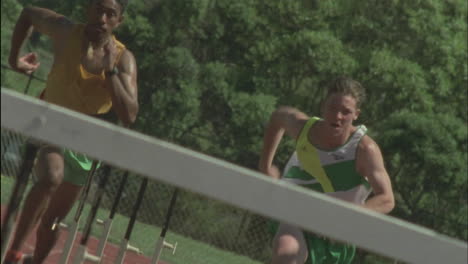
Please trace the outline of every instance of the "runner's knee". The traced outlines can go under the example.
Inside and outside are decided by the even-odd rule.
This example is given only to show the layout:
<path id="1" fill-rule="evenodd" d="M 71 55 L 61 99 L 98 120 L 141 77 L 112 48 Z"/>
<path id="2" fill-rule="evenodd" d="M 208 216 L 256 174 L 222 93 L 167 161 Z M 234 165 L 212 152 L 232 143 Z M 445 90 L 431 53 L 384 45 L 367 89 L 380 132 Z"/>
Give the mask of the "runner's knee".
<path id="1" fill-rule="evenodd" d="M 64 177 L 64 164 L 63 157 L 60 150 L 56 148 L 47 146 L 42 148 L 39 155 L 35 170 L 38 178 L 38 185 L 43 188 L 53 190 L 57 188 L 62 182 Z"/>
<path id="2" fill-rule="evenodd" d="M 284 235 L 279 237 L 278 237 L 275 243 L 274 247 L 274 251 L 275 255 L 298 255 L 300 251 L 300 244 L 295 237 L 288 235 Z"/>
<path id="3" fill-rule="evenodd" d="M 273 243 L 273 254 L 272 263 L 304 263 L 308 256 L 306 243 L 304 239 L 302 231 L 297 228 L 285 224 L 281 224 L 275 237 Z"/>

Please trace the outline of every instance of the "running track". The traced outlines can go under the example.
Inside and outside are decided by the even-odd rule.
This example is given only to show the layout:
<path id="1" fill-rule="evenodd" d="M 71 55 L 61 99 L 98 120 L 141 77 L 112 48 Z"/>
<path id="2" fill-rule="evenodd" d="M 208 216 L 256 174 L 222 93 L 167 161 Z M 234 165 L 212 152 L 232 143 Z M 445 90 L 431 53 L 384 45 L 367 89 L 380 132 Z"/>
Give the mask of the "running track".
<path id="1" fill-rule="evenodd" d="M 62 229 L 59 240 L 44 263 L 45 264 L 57 264 L 60 258 L 62 250 L 66 240 L 68 232 Z M 101 263 L 104 264 L 114 264 L 116 260 L 118 253 L 119 249 L 117 245 L 113 244 L 107 243 L 103 253 L 104 257 Z M 145 256 L 130 252 L 127 251 L 124 261 L 125 264 L 149 264 L 151 261 L 151 259 Z M 36 228 L 28 239 L 23 247 L 23 251 L 26 253 L 32 253 L 33 251 L 36 239 Z M 94 237 L 90 237 L 88 241 L 88 252 L 95 253 L 98 244 L 98 240 Z M 69 263 L 71 263 L 79 241 L 81 234 L 79 233 L 76 238 L 72 251 Z M 6 211 L 6 206 L 2 205 L 1 208 L 1 219 L 3 225 L 3 219 Z M 158 264 L 169 264 L 159 261 Z M 84 262 L 87 263 L 92 263 L 90 262 Z"/>

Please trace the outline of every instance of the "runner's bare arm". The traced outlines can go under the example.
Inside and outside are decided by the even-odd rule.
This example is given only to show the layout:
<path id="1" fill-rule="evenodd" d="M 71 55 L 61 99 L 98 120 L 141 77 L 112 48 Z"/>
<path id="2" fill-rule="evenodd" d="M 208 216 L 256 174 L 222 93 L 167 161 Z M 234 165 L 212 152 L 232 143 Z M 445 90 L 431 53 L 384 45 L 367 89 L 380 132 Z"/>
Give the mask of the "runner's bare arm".
<path id="1" fill-rule="evenodd" d="M 390 178 L 384 166 L 383 158 L 380 150 L 377 144 L 369 136 L 365 136 L 359 145 L 357 157 L 357 169 L 360 174 L 367 178 L 374 192 L 374 196 L 365 202 L 364 207 L 382 213 L 388 213 L 394 208 L 395 204 Z"/>
<path id="2" fill-rule="evenodd" d="M 119 73 L 106 78 L 106 83 L 112 96 L 113 108 L 119 118 L 124 124 L 126 126 L 135 122 L 139 108 L 138 101 L 137 74 L 137 67 L 135 59 L 132 53 L 128 50 L 124 50 L 121 58 L 117 66 Z"/>
<path id="3" fill-rule="evenodd" d="M 64 16 L 47 9 L 35 7 L 28 7 L 23 9 L 18 19 L 14 29 L 11 41 L 11 46 L 9 60 L 10 65 L 15 69 L 17 69 L 18 60 L 20 51 L 25 39 L 28 37 L 33 28 L 42 33 L 51 37 L 54 42 L 59 39 L 70 30 L 72 23 Z"/>
<path id="4" fill-rule="evenodd" d="M 308 120 L 308 116 L 304 113 L 295 108 L 284 106 L 279 108 L 272 114 L 269 122 L 265 130 L 263 147 L 260 158 L 259 165 L 260 171 L 274 178 L 280 178 L 278 169 L 272 165 L 273 160 L 278 146 L 285 132 L 289 136 L 295 139 L 298 137 L 302 128 Z"/>

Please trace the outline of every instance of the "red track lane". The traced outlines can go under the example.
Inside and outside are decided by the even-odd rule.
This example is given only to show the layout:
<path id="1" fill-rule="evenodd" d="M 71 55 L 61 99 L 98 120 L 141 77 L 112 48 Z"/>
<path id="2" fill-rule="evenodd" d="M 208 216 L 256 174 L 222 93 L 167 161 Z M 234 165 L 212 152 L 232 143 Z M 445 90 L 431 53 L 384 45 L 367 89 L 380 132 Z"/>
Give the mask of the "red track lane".
<path id="1" fill-rule="evenodd" d="M 63 247 L 67 238 L 68 231 L 64 230 L 61 230 L 61 234 L 57 243 L 44 263 L 45 264 L 57 264 L 60 259 Z M 119 248 L 116 244 L 107 243 L 104 252 L 104 257 L 101 263 L 106 264 L 114 264 L 118 254 Z M 149 264 L 151 261 L 151 259 L 145 256 L 130 252 L 127 251 L 124 261 L 125 264 Z M 32 254 L 34 247 L 36 239 L 36 228 L 27 240 L 22 249 L 25 253 Z M 93 237 L 89 237 L 87 247 L 89 253 L 95 253 L 98 244 L 98 240 Z M 78 233 L 72 251 L 69 263 L 71 263 L 79 243 L 81 237 L 81 233 Z M 5 215 L 6 210 L 6 206 L 2 205 L 1 208 L 1 220 L 3 225 L 3 219 Z M 159 261 L 158 264 L 169 264 Z M 87 263 L 92 263 L 90 262 L 84 262 Z"/>

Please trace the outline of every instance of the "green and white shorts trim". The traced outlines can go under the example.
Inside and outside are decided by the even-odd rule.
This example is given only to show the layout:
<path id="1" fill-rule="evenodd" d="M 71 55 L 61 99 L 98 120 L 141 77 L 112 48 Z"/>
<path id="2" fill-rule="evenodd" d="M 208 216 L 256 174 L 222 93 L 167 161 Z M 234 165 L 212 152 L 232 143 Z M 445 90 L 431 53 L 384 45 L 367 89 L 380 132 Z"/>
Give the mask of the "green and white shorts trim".
<path id="1" fill-rule="evenodd" d="M 283 223 L 280 224 L 274 220 L 269 223 L 270 230 L 275 236 L 276 239 L 285 234 L 291 235 L 296 238 L 296 239 L 299 244 L 299 252 L 303 253 L 307 252 L 307 257 L 304 263 L 309 264 L 352 264 L 356 253 L 356 246 L 338 242 L 307 232 L 303 231 L 296 227 Z"/>

